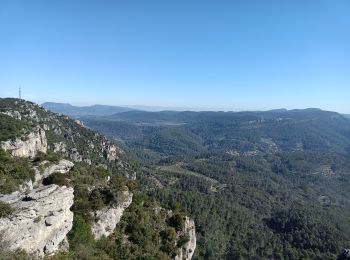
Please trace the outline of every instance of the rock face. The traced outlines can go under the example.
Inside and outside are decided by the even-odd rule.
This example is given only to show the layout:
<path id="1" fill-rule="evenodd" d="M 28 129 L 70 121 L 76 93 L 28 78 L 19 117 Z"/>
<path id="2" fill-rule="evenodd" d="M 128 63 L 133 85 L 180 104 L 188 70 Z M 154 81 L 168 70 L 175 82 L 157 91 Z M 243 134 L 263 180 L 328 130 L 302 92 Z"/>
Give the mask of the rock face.
<path id="1" fill-rule="evenodd" d="M 132 193 L 127 191 L 125 192 L 124 193 L 125 199 L 121 204 L 116 207 L 105 208 L 97 211 L 95 212 L 95 216 L 98 220 L 92 226 L 92 232 L 95 238 L 96 239 L 100 239 L 103 235 L 107 237 L 108 236 L 113 232 L 116 226 L 119 222 L 122 216 L 125 209 L 129 207 L 132 202 Z"/>
<path id="2" fill-rule="evenodd" d="M 82 156 L 81 156 L 76 148 L 72 148 L 74 149 L 71 149 L 70 158 L 75 162 L 81 162 L 82 160 Z"/>
<path id="3" fill-rule="evenodd" d="M 45 254 L 51 254 L 57 250 L 61 241 L 64 241 L 68 232 L 71 230 L 73 221 L 73 212 L 70 211 L 70 208 L 73 204 L 73 189 L 65 186 L 60 187 L 56 185 L 50 185 L 34 189 L 28 194 L 17 192 L 7 195 L 0 196 L 1 201 L 9 203 L 11 207 L 15 209 L 14 213 L 9 217 L 0 219 L 0 233 L 2 233 L 6 243 L 9 245 L 9 249 L 12 250 L 19 248 L 23 249 L 29 253 L 36 255 L 37 257 L 41 257 Z"/>
<path id="4" fill-rule="evenodd" d="M 54 152 L 58 152 L 65 153 L 66 151 L 66 144 L 62 142 L 58 142 L 60 143 L 54 143 L 54 147 L 53 150 Z"/>
<path id="5" fill-rule="evenodd" d="M 189 241 L 182 246 L 179 250 L 179 252 L 174 258 L 174 260 L 188 260 L 192 259 L 196 246 L 196 241 L 195 224 L 193 220 L 186 216 L 184 230 L 182 231 L 180 235 L 186 235 L 189 239 Z"/>
<path id="6" fill-rule="evenodd" d="M 16 119 L 21 120 L 21 114 L 17 111 L 7 110 L 9 111 L 1 112 L 1 113 L 12 117 Z"/>
<path id="7" fill-rule="evenodd" d="M 32 185 L 33 187 L 37 187 L 41 185 L 41 181 L 45 178 L 49 176 L 53 173 L 56 172 L 64 174 L 68 173 L 70 170 L 74 165 L 74 163 L 68 160 L 62 159 L 56 164 L 51 165 L 46 168 L 42 174 L 39 173 L 38 167 L 34 167 L 35 173 L 35 179 L 33 184 Z M 47 161 L 42 162 L 45 163 L 47 163 Z M 29 186 L 31 186 L 27 184 L 27 188 Z M 29 190 L 33 189 L 29 187 Z"/>
<path id="8" fill-rule="evenodd" d="M 52 173 L 57 172 L 64 174 L 68 173 L 70 170 L 74 165 L 74 163 L 70 161 L 63 159 L 56 164 L 50 166 L 45 169 L 43 174 L 43 178 L 45 178 L 52 174 Z"/>
<path id="9" fill-rule="evenodd" d="M 24 140 L 20 139 L 22 138 L 18 138 L 11 140 L 1 142 L 1 148 L 5 150 L 10 152 L 13 156 L 34 158 L 39 151 L 45 153 L 47 152 L 47 141 L 46 137 L 45 132 L 42 128 L 38 127 L 36 127 L 33 132 L 30 133 L 23 138 Z"/>

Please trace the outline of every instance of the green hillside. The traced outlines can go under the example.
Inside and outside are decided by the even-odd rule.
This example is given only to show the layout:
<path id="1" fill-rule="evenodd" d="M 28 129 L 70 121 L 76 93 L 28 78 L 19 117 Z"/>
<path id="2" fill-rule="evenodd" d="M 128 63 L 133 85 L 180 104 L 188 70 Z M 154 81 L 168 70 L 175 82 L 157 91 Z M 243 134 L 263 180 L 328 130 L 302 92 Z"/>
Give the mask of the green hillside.
<path id="1" fill-rule="evenodd" d="M 349 195 L 350 167 L 350 120 L 337 113 L 315 109 L 305 110 L 278 110 L 263 112 L 158 112 L 154 113 L 138 111 L 122 113 L 107 117 L 89 117 L 81 118 L 87 125 L 119 141 L 122 146 L 141 162 L 142 172 L 139 176 L 140 188 L 167 206 L 178 204 L 195 218 L 199 245 L 195 256 L 200 259 L 335 259 L 342 249 L 350 247 L 350 199 Z"/>

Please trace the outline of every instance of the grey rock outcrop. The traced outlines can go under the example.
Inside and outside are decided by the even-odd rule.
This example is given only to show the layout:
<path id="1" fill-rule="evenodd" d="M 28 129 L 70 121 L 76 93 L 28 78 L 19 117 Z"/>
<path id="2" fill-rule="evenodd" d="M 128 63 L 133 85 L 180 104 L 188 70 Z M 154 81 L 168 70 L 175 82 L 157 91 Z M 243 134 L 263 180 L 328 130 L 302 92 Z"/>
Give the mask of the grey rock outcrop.
<path id="1" fill-rule="evenodd" d="M 21 114 L 17 111 L 8 110 L 8 111 L 1 112 L 1 113 L 12 117 L 16 119 L 21 120 Z"/>
<path id="2" fill-rule="evenodd" d="M 72 148 L 70 153 L 69 156 L 74 162 L 81 162 L 83 160 L 81 155 L 79 153 L 77 149 L 76 148 Z"/>
<path id="3" fill-rule="evenodd" d="M 99 239 L 103 236 L 109 236 L 114 230 L 117 224 L 119 223 L 125 209 L 129 207 L 132 202 L 132 193 L 128 191 L 125 191 L 123 195 L 124 195 L 124 199 L 122 203 L 115 207 L 107 207 L 102 209 L 95 212 L 94 215 L 97 220 L 97 222 L 93 223 L 92 226 L 92 232 L 95 238 L 95 239 Z"/>
<path id="4" fill-rule="evenodd" d="M 186 216 L 186 217 L 184 225 L 184 230 L 179 233 L 178 236 L 187 236 L 189 240 L 180 248 L 178 253 L 174 258 L 174 260 L 188 260 L 192 259 L 192 257 L 196 248 L 196 241 L 195 224 L 193 220 Z"/>
<path id="5" fill-rule="evenodd" d="M 57 172 L 64 174 L 68 173 L 70 170 L 74 165 L 74 163 L 68 160 L 62 159 L 56 164 L 51 165 L 45 169 L 43 174 L 43 178 L 45 178 L 52 174 L 52 173 Z"/>
<path id="6" fill-rule="evenodd" d="M 73 204 L 73 189 L 65 186 L 60 187 L 56 185 L 50 185 L 34 189 L 28 194 L 17 192 L 7 195 L 1 195 L 0 200 L 9 204 L 15 211 L 11 216 L 0 219 L 0 232 L 8 245 L 10 250 L 14 250 L 20 248 L 40 258 L 46 254 L 51 254 L 59 249 L 59 244 L 65 240 L 67 233 L 71 230 L 73 221 L 73 212 L 70 211 L 70 208 Z"/>
<path id="7" fill-rule="evenodd" d="M 40 172 L 38 169 L 38 167 L 34 167 L 35 173 L 35 179 L 33 185 L 33 187 L 37 187 L 40 186 L 42 180 L 47 177 L 51 175 L 52 173 L 57 172 L 63 174 L 65 174 L 69 172 L 70 170 L 74 165 L 74 163 L 68 160 L 62 159 L 56 164 L 51 165 L 45 168 L 42 174 Z M 47 161 L 42 162 L 45 163 L 47 163 Z"/>
<path id="8" fill-rule="evenodd" d="M 22 138 L 17 138 L 10 140 L 1 142 L 1 148 L 5 150 L 10 152 L 13 156 L 33 158 L 39 152 L 47 153 L 47 141 L 46 137 L 45 132 L 42 128 L 36 127 L 33 132 L 31 132 L 27 135 Z"/>
<path id="9" fill-rule="evenodd" d="M 54 143 L 54 147 L 53 150 L 54 152 L 58 152 L 65 153 L 66 151 L 66 144 L 62 142 L 58 142 L 60 143 Z"/>

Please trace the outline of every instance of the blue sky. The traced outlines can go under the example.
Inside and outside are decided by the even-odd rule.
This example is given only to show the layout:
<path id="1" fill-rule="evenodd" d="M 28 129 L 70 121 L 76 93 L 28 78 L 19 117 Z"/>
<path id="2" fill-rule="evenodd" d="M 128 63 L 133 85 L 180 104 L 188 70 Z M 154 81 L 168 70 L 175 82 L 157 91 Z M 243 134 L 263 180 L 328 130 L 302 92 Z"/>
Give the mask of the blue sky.
<path id="1" fill-rule="evenodd" d="M 289 1 L 255 0 L 204 0 L 114 1 L 64 0 L 56 1 L 0 0 L 0 97 L 17 96 L 18 86 L 22 86 L 24 98 L 38 102 L 53 101 L 84 105 L 96 103 L 118 105 L 140 105 L 212 109 L 259 110 L 278 108 L 295 108 L 318 107 L 350 114 L 350 0 L 293 0 Z"/>

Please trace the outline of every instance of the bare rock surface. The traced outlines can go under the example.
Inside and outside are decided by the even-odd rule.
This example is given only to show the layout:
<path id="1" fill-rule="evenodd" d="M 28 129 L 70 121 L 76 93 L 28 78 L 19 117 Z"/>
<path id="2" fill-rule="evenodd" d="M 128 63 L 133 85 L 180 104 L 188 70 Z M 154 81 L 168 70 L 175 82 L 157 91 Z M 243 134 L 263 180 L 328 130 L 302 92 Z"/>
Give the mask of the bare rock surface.
<path id="1" fill-rule="evenodd" d="M 32 186 L 35 187 L 41 186 L 40 185 L 42 180 L 47 177 L 51 175 L 52 173 L 57 172 L 63 174 L 65 174 L 69 172 L 70 170 L 74 165 L 74 163 L 68 160 L 62 159 L 56 164 L 51 165 L 46 168 L 45 169 L 42 175 L 40 173 L 37 166 L 34 168 L 35 172 L 35 180 Z M 44 161 L 44 163 L 47 163 L 47 161 Z"/>
<path id="2" fill-rule="evenodd" d="M 189 241 L 186 243 L 179 249 L 179 253 L 174 257 L 174 260 L 188 260 L 192 259 L 192 257 L 196 248 L 196 241 L 195 224 L 193 220 L 186 216 L 184 228 L 183 232 L 182 230 L 179 235 L 183 236 L 184 235 L 188 237 Z"/>
<path id="3" fill-rule="evenodd" d="M 128 191 L 124 192 L 124 199 L 122 203 L 117 206 L 113 207 L 107 207 L 97 211 L 94 214 L 97 219 L 97 222 L 93 223 L 92 226 L 92 232 L 95 238 L 96 239 L 100 239 L 103 235 L 107 237 L 108 236 L 113 232 L 117 224 L 119 223 L 125 209 L 129 207 L 132 202 L 132 193 Z"/>
<path id="4" fill-rule="evenodd" d="M 43 174 L 43 178 L 45 178 L 52 174 L 52 173 L 57 172 L 64 174 L 68 173 L 70 170 L 74 165 L 74 163 L 68 160 L 62 159 L 56 164 L 54 164 L 50 166 L 45 169 Z"/>
<path id="5" fill-rule="evenodd" d="M 6 141 L 1 142 L 1 148 L 5 150 L 10 152 L 14 156 L 21 157 L 34 158 L 38 152 L 47 153 L 47 141 L 46 137 L 45 132 L 42 128 L 36 127 L 33 132 L 31 132 L 27 135 L 22 138 L 17 138 Z"/>
<path id="6" fill-rule="evenodd" d="M 60 187 L 56 185 L 50 185 L 34 189 L 29 193 L 15 192 L 8 195 L 0 195 L 0 200 L 9 204 L 14 209 L 14 213 L 8 217 L 0 219 L 0 233 L 2 233 L 6 243 L 8 244 L 10 250 L 14 250 L 20 248 L 38 257 L 42 257 L 46 254 L 51 254 L 59 248 L 59 244 L 66 238 L 67 233 L 71 230 L 73 221 L 73 212 L 70 211 L 70 208 L 73 204 L 73 189 L 65 186 Z"/>

